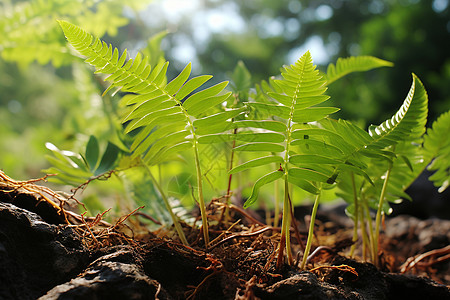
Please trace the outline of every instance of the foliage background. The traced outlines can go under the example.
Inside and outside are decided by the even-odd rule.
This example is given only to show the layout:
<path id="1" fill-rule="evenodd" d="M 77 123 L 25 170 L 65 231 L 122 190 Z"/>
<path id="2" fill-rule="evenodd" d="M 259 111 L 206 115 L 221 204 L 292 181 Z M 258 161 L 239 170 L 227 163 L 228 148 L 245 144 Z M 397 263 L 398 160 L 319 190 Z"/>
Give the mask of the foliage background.
<path id="1" fill-rule="evenodd" d="M 430 100 L 430 123 L 441 113 L 450 109 L 450 7 L 448 0 L 399 0 L 383 1 L 335 0 L 331 1 L 265 0 L 244 1 L 232 0 L 205 0 L 127 1 L 125 5 L 119 0 L 87 1 L 50 0 L 12 1 L 0 1 L 0 31 L 3 37 L 0 41 L 0 168 L 13 178 L 24 179 L 42 176 L 40 170 L 47 167 L 45 142 L 51 142 L 60 148 L 81 152 L 91 133 L 107 141 L 115 136 L 119 95 L 100 97 L 105 85 L 71 52 L 55 20 L 64 19 L 81 26 L 86 30 L 123 50 L 127 48 L 133 57 L 140 49 L 149 47 L 148 38 L 165 30 L 169 33 L 162 39 L 162 51 L 171 63 L 168 74 L 169 79 L 179 72 L 189 61 L 193 61 L 193 74 L 214 74 L 211 84 L 227 79 L 238 62 L 242 60 L 250 71 L 254 83 L 278 74 L 281 65 L 292 63 L 310 48 L 315 63 L 324 66 L 340 57 L 355 55 L 372 55 L 394 62 L 395 66 L 349 77 L 332 86 L 328 93 L 340 102 L 332 104 L 342 108 L 341 117 L 358 121 L 365 127 L 371 123 L 377 124 L 391 115 L 403 100 L 409 88 L 411 71 L 420 77 L 428 91 Z M 182 176 L 173 180 L 189 181 L 189 175 L 181 172 Z M 168 173 L 180 173 L 183 167 L 177 166 Z M 176 190 L 181 184 L 172 181 L 168 184 Z"/>

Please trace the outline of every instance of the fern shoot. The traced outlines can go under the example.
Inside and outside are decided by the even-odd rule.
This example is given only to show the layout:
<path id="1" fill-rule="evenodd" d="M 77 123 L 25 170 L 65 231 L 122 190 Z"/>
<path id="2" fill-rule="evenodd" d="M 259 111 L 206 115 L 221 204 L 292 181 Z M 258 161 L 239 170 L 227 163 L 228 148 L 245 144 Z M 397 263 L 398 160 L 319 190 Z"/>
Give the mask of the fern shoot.
<path id="1" fill-rule="evenodd" d="M 293 262 L 290 246 L 290 212 L 292 208 L 289 199 L 289 182 L 315 194 L 319 194 L 320 190 L 317 186 L 317 182 L 331 182 L 329 170 L 321 166 L 320 155 L 309 152 L 304 158 L 309 160 L 308 165 L 302 165 L 302 156 L 298 155 L 295 147 L 305 137 L 298 132 L 309 123 L 316 122 L 339 110 L 333 107 L 319 107 L 315 105 L 325 102 L 329 97 L 323 94 L 326 90 L 326 82 L 313 64 L 311 55 L 308 50 L 294 65 L 284 68 L 282 73 L 283 79 L 273 81 L 279 92 L 272 92 L 268 95 L 274 100 L 270 103 L 264 102 L 250 102 L 246 105 L 251 109 L 269 111 L 277 120 L 254 120 L 238 121 L 234 124 L 260 129 L 252 134 L 251 140 L 236 147 L 235 151 L 248 151 L 262 153 L 261 157 L 246 162 L 232 169 L 229 173 L 236 173 L 250 168 L 254 168 L 266 165 L 272 166 L 275 162 L 279 167 L 273 168 L 271 172 L 264 175 L 255 182 L 250 196 L 245 203 L 244 207 L 250 206 L 257 200 L 259 189 L 263 186 L 278 179 L 283 178 L 284 182 L 284 197 L 281 239 L 278 255 L 277 266 L 281 267 L 285 247 L 289 264 Z"/>
<path id="2" fill-rule="evenodd" d="M 208 247 L 209 242 L 208 225 L 202 185 L 202 173 L 199 160 L 198 147 L 198 129 L 209 126 L 223 118 L 227 119 L 239 115 L 244 109 L 231 110 L 211 116 L 206 113 L 213 107 L 222 103 L 229 97 L 231 93 L 221 93 L 228 83 L 223 82 L 198 92 L 194 92 L 212 77 L 207 75 L 200 76 L 189 79 L 192 65 L 187 65 L 177 77 L 166 84 L 166 74 L 168 61 L 151 67 L 139 52 L 134 59 L 127 60 L 126 50 L 121 56 L 117 49 L 98 39 L 76 26 L 64 21 L 59 21 L 66 37 L 78 52 L 87 57 L 85 61 L 96 67 L 96 73 L 110 74 L 105 80 L 111 82 L 110 86 L 105 90 L 104 94 L 113 89 L 136 94 L 127 104 L 135 106 L 132 112 L 122 121 L 127 124 L 126 133 L 140 129 L 131 147 L 133 157 L 141 156 L 143 161 L 151 166 L 161 163 L 180 151 L 192 149 L 196 167 L 198 191 L 197 195 L 202 217 L 202 223 L 205 246 Z M 179 236 L 183 233 L 178 230 Z M 174 224 L 178 223 L 174 218 Z"/>
<path id="3" fill-rule="evenodd" d="M 384 200 L 395 201 L 398 197 L 409 198 L 404 192 L 411 181 L 421 173 L 423 161 L 423 150 L 418 146 L 425 130 L 425 126 L 428 109 L 427 107 L 428 99 L 425 89 L 417 76 L 413 74 L 413 80 L 410 90 L 401 107 L 392 117 L 377 126 L 371 125 L 367 132 L 360 129 L 346 121 L 340 120 L 336 122 L 327 120 L 320 124 L 337 136 L 333 139 L 340 142 L 335 143 L 343 152 L 347 149 L 347 154 L 340 159 L 351 160 L 352 164 L 364 166 L 364 172 L 360 178 L 355 178 L 356 184 L 350 185 L 353 175 L 347 172 L 342 173 L 338 186 L 344 193 L 339 194 L 352 205 L 351 214 L 355 219 L 356 224 L 358 215 L 366 216 L 360 210 L 364 209 L 365 204 L 359 199 L 378 199 L 374 202 L 377 215 L 375 223 L 375 228 L 371 233 L 371 255 L 375 260 L 378 250 L 378 244 L 381 216 L 388 211 L 389 207 Z M 419 166 L 413 171 L 412 163 Z M 362 195 L 356 200 L 355 195 Z"/>

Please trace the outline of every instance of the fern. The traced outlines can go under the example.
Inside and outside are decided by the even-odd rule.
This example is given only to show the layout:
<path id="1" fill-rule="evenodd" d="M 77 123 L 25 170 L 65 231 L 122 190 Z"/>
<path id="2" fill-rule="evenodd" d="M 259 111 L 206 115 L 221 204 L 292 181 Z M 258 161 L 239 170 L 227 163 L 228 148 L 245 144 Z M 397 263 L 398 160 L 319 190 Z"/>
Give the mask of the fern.
<path id="1" fill-rule="evenodd" d="M 321 94 L 294 100 L 294 112 L 291 111 L 291 100 L 288 93 L 293 93 L 296 87 L 279 84 L 291 81 L 294 76 L 286 72 L 281 75 L 286 79 L 282 81 L 270 79 L 270 84 L 263 82 L 261 86 L 261 93 L 265 93 L 277 101 L 277 103 L 264 101 L 253 102 L 248 104 L 252 109 L 265 116 L 270 115 L 286 120 L 285 125 L 289 123 L 296 123 L 290 133 L 287 127 L 282 127 L 274 121 L 261 122 L 265 127 L 255 126 L 272 132 L 254 134 L 253 143 L 245 144 L 238 147 L 236 151 L 262 150 L 277 152 L 282 152 L 286 149 L 279 145 L 267 142 L 287 141 L 287 136 L 291 136 L 290 146 L 296 146 L 297 153 L 288 160 L 302 170 L 294 168 L 290 174 L 291 182 L 312 193 L 316 194 L 318 190 L 313 186 L 313 181 L 334 182 L 339 172 L 344 170 L 356 172 L 370 179 L 363 170 L 366 166 L 357 155 L 359 154 L 387 158 L 394 155 L 388 151 L 380 151 L 383 141 L 380 136 L 375 139 L 368 134 L 349 122 L 341 120 L 337 122 L 322 119 L 338 110 L 331 107 L 320 107 L 314 106 L 327 100 L 329 97 Z M 363 57 L 352 57 L 345 59 L 339 59 L 336 65 L 330 64 L 326 76 L 328 84 L 352 72 L 363 71 L 384 66 L 391 66 L 392 63 L 373 57 L 367 56 Z M 276 162 L 280 163 L 280 156 L 273 155 L 252 160 L 237 167 L 230 172 L 234 173 L 246 169 Z M 277 176 L 275 171 L 272 175 L 268 175 L 254 186 L 252 193 L 244 206 L 250 206 L 256 199 L 259 188 Z M 321 120 L 321 128 L 312 125 L 307 126 L 301 124 L 314 122 Z M 267 143 L 252 144 L 263 140 Z M 284 136 L 276 136 L 276 132 Z M 324 128 L 325 122 L 329 128 Z M 276 126 L 279 128 L 273 128 L 269 126 Z M 235 126 L 240 126 L 238 121 Z M 264 134 L 269 139 L 264 139 Z"/>
<path id="2" fill-rule="evenodd" d="M 330 84 L 335 81 L 345 76 L 350 73 L 354 72 L 367 71 L 376 68 L 387 66 L 391 67 L 393 64 L 392 63 L 375 57 L 369 56 L 357 56 L 359 57 L 338 58 L 336 65 L 329 63 L 326 74 L 327 84 Z"/>
<path id="3" fill-rule="evenodd" d="M 263 186 L 278 179 L 283 178 L 285 183 L 284 188 L 284 200 L 281 243 L 279 249 L 277 265 L 281 265 L 285 246 L 289 263 L 292 263 L 289 234 L 290 222 L 289 215 L 291 208 L 288 192 L 289 181 L 301 188 L 316 194 L 320 194 L 320 188 L 316 183 L 321 182 L 326 183 L 330 181 L 328 169 L 323 167 L 319 155 L 309 152 L 308 157 L 310 163 L 306 166 L 296 166 L 301 161 L 295 152 L 295 144 L 304 136 L 298 134 L 300 127 L 308 126 L 304 124 L 318 121 L 339 109 L 332 107 L 319 107 L 317 106 L 330 98 L 323 93 L 327 90 L 326 83 L 313 64 L 309 50 L 293 65 L 284 68 L 282 74 L 283 80 L 272 80 L 275 91 L 267 94 L 276 101 L 268 102 L 249 102 L 245 104 L 251 109 L 258 111 L 266 111 L 274 116 L 274 120 L 255 120 L 235 121 L 234 126 L 240 127 L 257 128 L 251 133 L 236 134 L 236 139 L 246 141 L 236 147 L 234 151 L 243 152 L 249 151 L 263 154 L 258 158 L 246 162 L 232 169 L 230 173 L 240 172 L 246 169 L 258 167 L 266 165 L 273 170 L 259 178 L 255 183 L 250 196 L 245 203 L 244 207 L 250 206 L 257 200 L 259 189 Z M 274 163 L 279 166 L 273 168 Z M 245 134 L 246 139 L 242 139 Z M 302 159 L 307 160 L 306 156 Z"/>
<path id="4" fill-rule="evenodd" d="M 271 164 L 275 162 L 282 166 L 263 176 L 256 183 L 250 196 L 244 206 L 248 207 L 256 201 L 260 187 L 281 177 L 302 187 L 317 192 L 311 182 L 319 178 L 326 183 L 327 177 L 318 172 L 304 168 L 291 167 L 291 159 L 293 148 L 300 136 L 297 129 L 301 124 L 318 121 L 339 109 L 332 107 L 317 107 L 316 105 L 326 101 L 329 97 L 323 94 L 326 90 L 326 83 L 321 77 L 313 64 L 310 53 L 306 52 L 295 64 L 285 68 L 282 74 L 284 79 L 272 81 L 283 93 L 272 92 L 268 95 L 278 102 L 250 102 L 246 105 L 254 110 L 270 112 L 278 120 L 246 121 L 237 121 L 235 126 L 243 126 L 261 129 L 247 135 L 250 141 L 237 146 L 235 151 L 249 151 L 270 154 L 247 162 L 234 168 L 230 173 L 235 173 L 247 169 Z M 314 180 L 306 179 L 308 175 L 314 176 Z M 236 140 L 243 136 L 238 134 Z"/>
<path id="5" fill-rule="evenodd" d="M 68 40 L 78 52 L 87 57 L 86 61 L 96 67 L 96 73 L 111 74 L 104 80 L 112 82 L 104 93 L 114 89 L 137 94 L 127 104 L 134 105 L 134 109 L 123 121 L 127 124 L 126 133 L 142 127 L 131 147 L 134 156 L 142 156 L 146 163 L 151 165 L 160 163 L 178 152 L 189 149 L 193 149 L 197 172 L 198 194 L 203 223 L 205 243 L 207 247 L 209 240 L 208 236 L 206 212 L 202 189 L 202 181 L 198 150 L 198 130 L 237 116 L 243 112 L 246 108 L 234 109 L 212 115 L 208 115 L 212 108 L 226 101 L 232 92 L 220 94 L 226 86 L 228 82 L 223 82 L 197 92 L 194 92 L 212 77 L 207 75 L 195 77 L 189 80 L 192 64 L 188 64 L 180 74 L 170 82 L 166 84 L 167 61 L 152 68 L 140 53 L 133 59 L 127 60 L 126 51 L 120 56 L 117 49 L 96 38 L 80 28 L 65 21 L 59 21 L 62 28 Z"/>
<path id="6" fill-rule="evenodd" d="M 424 147 L 428 158 L 432 159 L 432 163 L 428 166 L 428 170 L 436 172 L 429 177 L 439 189 L 439 193 L 447 189 L 450 183 L 450 138 L 445 138 L 450 130 L 450 111 L 447 112 L 440 115 L 438 119 L 432 124 L 432 128 L 428 129 L 425 136 Z"/>
<path id="7" fill-rule="evenodd" d="M 421 139 L 424 132 L 428 110 L 428 99 L 425 89 L 417 76 L 413 74 L 413 81 L 409 92 L 401 107 L 394 116 L 377 126 L 371 125 L 368 130 L 368 134 L 361 130 L 359 136 L 343 130 L 344 126 L 334 126 L 335 132 L 339 133 L 341 137 L 347 136 L 352 143 L 359 145 L 353 155 L 360 157 L 360 161 L 366 165 L 366 171 L 373 183 L 368 185 L 362 180 L 355 179 L 352 173 L 344 175 L 339 187 L 345 192 L 341 195 L 353 205 L 349 210 L 355 219 L 355 239 L 358 220 L 358 215 L 365 216 L 359 210 L 364 209 L 365 203 L 359 203 L 360 199 L 369 200 L 377 210 L 375 231 L 371 232 L 372 248 L 372 256 L 374 263 L 378 263 L 376 256 L 378 252 L 378 239 L 382 212 L 389 213 L 390 208 L 384 200 L 395 201 L 400 197 L 410 198 L 404 191 L 407 187 L 420 173 L 423 169 L 424 159 L 421 143 Z M 332 124 L 340 124 L 336 122 Z"/>
<path id="8" fill-rule="evenodd" d="M 371 125 L 367 133 L 349 122 L 341 120 L 337 121 L 326 120 L 321 123 L 324 128 L 334 133 L 327 141 L 337 147 L 343 154 L 340 159 L 356 165 L 366 166 L 365 170 L 369 177 L 376 184 L 368 185 L 368 189 L 378 188 L 381 186 L 375 182 L 381 179 L 387 168 L 388 163 L 395 162 L 392 175 L 393 180 L 389 188 L 390 194 L 404 197 L 407 195 L 403 191 L 421 171 L 420 167 L 413 173 L 409 170 L 412 166 L 411 161 L 415 164 L 422 160 L 418 145 L 425 129 L 428 99 L 425 89 L 417 76 L 413 74 L 413 81 L 408 94 L 399 110 L 389 119 L 377 126 Z M 343 184 L 347 183 L 346 187 L 338 185 L 346 192 L 345 197 L 349 202 L 353 202 L 353 193 L 349 188 L 348 181 L 342 180 Z M 372 195 L 379 194 L 377 191 L 367 192 Z M 377 162 L 379 166 L 370 163 L 371 159 Z M 395 160 L 397 156 L 403 159 Z"/>

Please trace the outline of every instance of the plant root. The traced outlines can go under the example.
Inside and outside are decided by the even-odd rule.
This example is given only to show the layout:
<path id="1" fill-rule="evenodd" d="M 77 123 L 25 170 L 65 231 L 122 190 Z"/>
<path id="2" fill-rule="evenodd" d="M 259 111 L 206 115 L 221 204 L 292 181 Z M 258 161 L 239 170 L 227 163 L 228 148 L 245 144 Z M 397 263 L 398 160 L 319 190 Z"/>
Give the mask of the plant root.
<path id="1" fill-rule="evenodd" d="M 441 263 L 445 261 L 450 259 L 450 245 L 439 249 L 435 249 L 422 254 L 416 255 L 407 259 L 405 263 L 400 267 L 400 272 L 405 273 L 409 270 L 413 268 L 418 268 L 425 269 L 430 267 L 436 264 Z M 422 261 L 429 258 L 429 262 L 424 262 Z"/>

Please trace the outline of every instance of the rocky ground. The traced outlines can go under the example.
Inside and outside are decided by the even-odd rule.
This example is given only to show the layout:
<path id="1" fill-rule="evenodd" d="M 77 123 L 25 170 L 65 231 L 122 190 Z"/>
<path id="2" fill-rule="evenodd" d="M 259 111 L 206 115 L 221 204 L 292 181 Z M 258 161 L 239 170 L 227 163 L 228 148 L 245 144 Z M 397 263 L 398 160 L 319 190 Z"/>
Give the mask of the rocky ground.
<path id="1" fill-rule="evenodd" d="M 42 198 L 43 190 L 35 187 L 27 189 L 2 185 L 0 189 L 0 299 L 450 299 L 450 246 L 450 221 L 438 219 L 421 220 L 410 216 L 398 216 L 387 220 L 382 245 L 384 261 L 382 271 L 371 264 L 347 258 L 349 229 L 345 229 L 347 221 L 332 211 L 322 210 L 318 218 L 317 243 L 326 246 L 309 260 L 308 271 L 299 271 L 297 267 L 285 265 L 282 270 L 275 270 L 275 247 L 279 234 L 275 229 L 261 230 L 262 226 L 243 221 L 227 233 L 228 239 L 222 238 L 224 231 L 212 226 L 211 233 L 212 239 L 217 238 L 207 252 L 201 246 L 201 235 L 199 231 L 186 225 L 185 229 L 192 247 L 186 247 L 173 240 L 143 231 L 133 236 L 129 228 L 122 223 L 108 224 L 98 219 L 85 219 L 75 214 L 64 214 Z M 303 239 L 306 230 L 299 221 L 299 234 Z M 234 218 L 247 218 L 236 210 Z M 301 211 L 296 209 L 296 215 L 301 221 L 304 216 L 297 216 Z M 293 247 L 298 247 L 293 237 Z M 138 224 L 137 217 L 131 224 Z"/>

